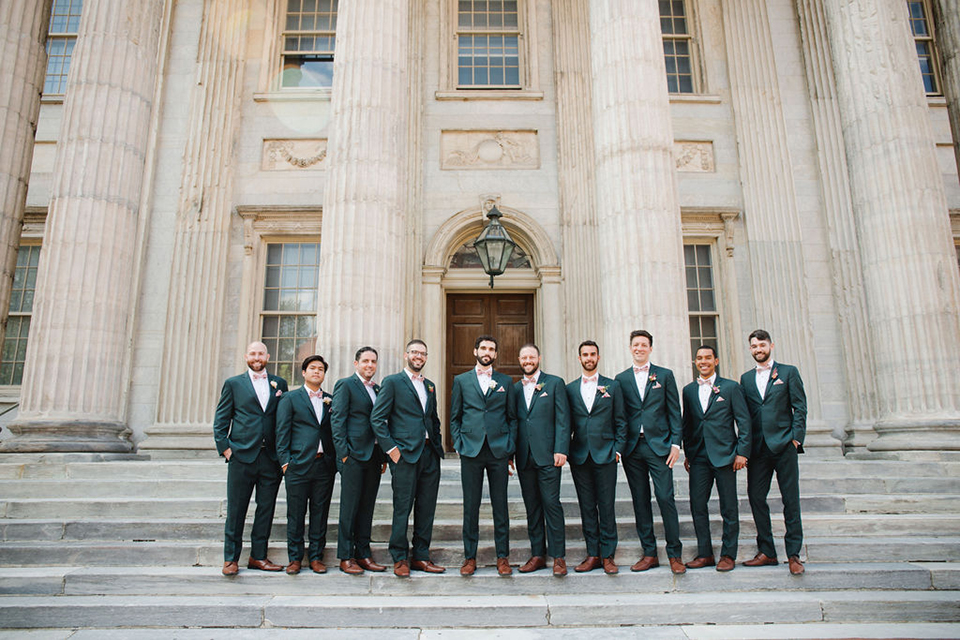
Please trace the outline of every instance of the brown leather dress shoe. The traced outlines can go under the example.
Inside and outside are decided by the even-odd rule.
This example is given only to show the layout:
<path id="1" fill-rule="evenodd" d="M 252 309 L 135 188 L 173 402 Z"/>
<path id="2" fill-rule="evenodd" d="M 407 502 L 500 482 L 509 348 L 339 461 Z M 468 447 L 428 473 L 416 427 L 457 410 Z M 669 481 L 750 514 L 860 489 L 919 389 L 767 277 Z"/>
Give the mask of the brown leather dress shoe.
<path id="1" fill-rule="evenodd" d="M 638 572 L 649 570 L 649 569 L 659 567 L 659 561 L 657 556 L 644 556 L 636 563 L 631 567 L 631 571 Z"/>
<path id="2" fill-rule="evenodd" d="M 394 574 L 398 577 L 410 577 L 410 566 L 408 560 L 401 560 L 394 563 Z"/>
<path id="3" fill-rule="evenodd" d="M 236 562 L 224 562 L 222 570 L 222 574 L 226 576 L 232 576 L 237 574 L 239 570 L 238 563 Z"/>
<path id="4" fill-rule="evenodd" d="M 716 566 L 716 570 L 720 572 L 727 572 L 733 570 L 735 566 L 735 562 L 734 559 L 728 556 L 721 556 L 720 560 Z"/>
<path id="5" fill-rule="evenodd" d="M 618 574 L 619 570 L 612 556 L 602 559 L 603 568 L 604 572 L 608 575 L 613 575 Z"/>
<path id="6" fill-rule="evenodd" d="M 762 553 L 758 553 L 753 559 L 742 562 L 744 566 L 752 567 L 772 565 L 778 565 L 778 560 L 774 557 L 769 557 Z"/>
<path id="7" fill-rule="evenodd" d="M 575 568 L 575 572 L 587 572 L 592 570 L 601 566 L 601 559 L 597 556 L 588 556 L 579 564 Z"/>
<path id="8" fill-rule="evenodd" d="M 460 574 L 463 576 L 468 576 L 473 575 L 477 567 L 475 558 L 468 558 L 470 559 L 465 559 L 460 569 Z"/>
<path id="9" fill-rule="evenodd" d="M 713 555 L 704 557 L 699 556 L 693 560 L 684 564 L 687 569 L 697 569 L 701 568 L 715 565 L 715 560 Z"/>
<path id="10" fill-rule="evenodd" d="M 788 560 L 790 573 L 793 575 L 801 575 L 804 573 L 805 569 L 803 564 L 800 560 L 798 556 L 790 556 Z"/>
<path id="11" fill-rule="evenodd" d="M 352 575 L 360 575 L 364 574 L 364 569 L 353 559 L 340 560 L 339 568 L 341 572 Z"/>
<path id="12" fill-rule="evenodd" d="M 555 558 L 553 566 L 553 576 L 567 576 L 567 569 L 566 564 L 564 558 Z"/>
<path id="13" fill-rule="evenodd" d="M 282 571 L 285 567 L 273 563 L 268 559 L 258 560 L 251 557 L 248 562 L 248 569 L 255 569 L 265 571 Z"/>
<path id="14" fill-rule="evenodd" d="M 302 564 L 300 560 L 294 560 L 288 565 L 285 570 L 288 575 L 295 575 L 300 573 Z"/>
<path id="15" fill-rule="evenodd" d="M 519 568 L 519 573 L 529 573 L 546 567 L 546 559 L 542 556 L 532 556 L 526 563 Z"/>
<path id="16" fill-rule="evenodd" d="M 512 574 L 512 569 L 509 563 L 508 558 L 504 557 L 497 557 L 497 571 L 500 576 L 508 576 Z"/>
<path id="17" fill-rule="evenodd" d="M 679 557 L 673 557 L 669 559 L 671 571 L 675 574 L 683 574 L 686 572 L 686 568 Z"/>
<path id="18" fill-rule="evenodd" d="M 436 565 L 429 560 L 413 560 L 410 564 L 411 569 L 425 572 L 437 574 L 445 572 L 445 567 L 443 567 Z"/>
<path id="19" fill-rule="evenodd" d="M 312 560 L 310 563 L 310 567 L 312 571 L 318 574 L 322 574 L 327 572 L 327 567 L 322 561 L 318 560 Z"/>
<path id="20" fill-rule="evenodd" d="M 387 567 L 377 563 L 368 557 L 369 558 L 359 558 L 355 559 L 355 563 L 361 568 L 367 570 L 375 572 L 384 572 Z"/>

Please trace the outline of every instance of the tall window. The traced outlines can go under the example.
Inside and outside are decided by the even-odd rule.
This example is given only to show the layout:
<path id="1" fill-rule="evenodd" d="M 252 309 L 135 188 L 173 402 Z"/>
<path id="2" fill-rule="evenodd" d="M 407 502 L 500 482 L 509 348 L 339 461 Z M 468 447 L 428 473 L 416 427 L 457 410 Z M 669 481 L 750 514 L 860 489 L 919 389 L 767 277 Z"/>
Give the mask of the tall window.
<path id="1" fill-rule="evenodd" d="M 281 88 L 327 88 L 332 86 L 333 67 L 338 0 L 288 0 L 281 49 Z"/>
<path id="2" fill-rule="evenodd" d="M 52 8 L 51 16 L 46 47 L 47 53 L 47 66 L 43 92 L 47 95 L 61 95 L 65 93 L 68 74 L 71 62 L 72 54 L 76 42 L 80 19 L 82 4 L 82 0 L 54 0 Z"/>
<path id="3" fill-rule="evenodd" d="M 458 46 L 458 88 L 520 88 L 520 33 L 518 0 L 458 0 L 457 40 Z"/>
<path id="4" fill-rule="evenodd" d="M 684 244 L 684 253 L 691 347 L 691 358 L 695 357 L 697 347 L 702 344 L 713 346 L 719 352 L 719 317 L 717 309 L 711 250 L 711 245 L 703 244 Z M 695 367 L 693 375 L 697 375 Z"/>
<path id="5" fill-rule="evenodd" d="M 0 385 L 21 385 L 35 291 L 40 249 L 40 245 L 21 245 L 19 249 L 8 311 L 8 319 L 0 363 Z"/>
<path id="6" fill-rule="evenodd" d="M 692 46 L 692 37 L 684 0 L 659 0 L 659 8 L 666 73 L 669 93 L 694 93 L 694 84 Z"/>
<path id="7" fill-rule="evenodd" d="M 910 23 L 915 42 L 925 92 L 929 95 L 941 95 L 939 76 L 939 68 L 932 24 L 930 9 L 928 0 L 907 1 L 908 6 Z"/>
<path id="8" fill-rule="evenodd" d="M 301 243 L 268 243 L 261 325 L 261 337 L 271 356 L 267 371 L 286 379 L 291 386 L 303 384 L 300 366 L 304 358 L 314 353 L 317 334 L 316 326 L 319 255 L 319 243 Z"/>

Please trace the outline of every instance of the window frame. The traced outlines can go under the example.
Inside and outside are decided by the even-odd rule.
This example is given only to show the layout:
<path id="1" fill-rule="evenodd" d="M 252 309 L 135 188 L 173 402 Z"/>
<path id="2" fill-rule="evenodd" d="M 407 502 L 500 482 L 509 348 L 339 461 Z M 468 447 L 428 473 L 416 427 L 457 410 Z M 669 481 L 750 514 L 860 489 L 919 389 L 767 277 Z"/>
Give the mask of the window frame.
<path id="1" fill-rule="evenodd" d="M 68 74 L 57 74 L 58 77 L 62 77 L 62 91 L 56 92 L 47 92 L 46 88 L 49 75 L 50 49 L 52 43 L 58 41 L 64 42 L 66 47 L 72 45 L 69 55 L 59 56 L 67 61 L 68 71 L 72 63 L 72 59 L 76 46 L 79 30 L 79 21 L 82 17 L 83 7 L 83 2 L 80 0 L 80 14 L 64 14 L 69 22 L 70 16 L 78 16 L 77 31 L 53 31 L 54 11 L 56 7 L 56 0 L 52 4 L 50 18 L 47 27 L 47 35 L 44 47 L 47 57 L 42 89 L 42 97 L 48 102 L 62 102 L 66 93 L 68 78 Z M 73 8 L 73 4 L 78 0 L 66 0 L 69 4 L 68 11 Z"/>
<path id="2" fill-rule="evenodd" d="M 939 48 L 937 43 L 936 28 L 936 17 L 930 0 L 906 0 L 908 24 L 915 47 L 922 42 L 928 44 L 932 76 L 936 86 L 934 91 L 927 91 L 922 67 L 920 68 L 922 85 L 926 96 L 930 98 L 943 97 L 943 82 Z M 924 21 L 926 25 L 928 35 L 924 36 L 916 35 L 913 28 L 914 19 L 910 10 L 911 2 L 917 2 L 922 6 L 924 13 Z M 920 54 L 917 50 L 917 63 L 920 64 Z"/>
<path id="3" fill-rule="evenodd" d="M 316 29 L 312 30 L 287 30 L 286 26 L 288 15 L 287 0 L 279 0 L 279 17 L 277 44 L 276 79 L 274 83 L 274 90 L 285 93 L 292 92 L 330 92 L 332 88 L 332 71 L 335 53 L 336 25 L 339 15 L 339 0 L 330 0 L 334 8 L 332 14 L 333 30 Z M 286 39 L 290 34 L 300 36 L 330 37 L 334 44 L 334 50 L 329 51 L 329 60 L 331 67 L 331 84 L 327 86 L 288 87 L 283 85 L 283 78 L 285 71 L 285 58 L 292 54 L 286 50 L 285 45 Z M 308 52 L 308 55 L 319 55 L 315 52 Z"/>
<path id="4" fill-rule="evenodd" d="M 701 63 L 699 22 L 696 9 L 696 3 L 692 0 L 670 0 L 683 2 L 684 16 L 687 28 L 687 34 L 664 34 L 661 27 L 661 39 L 664 44 L 667 40 L 678 41 L 682 40 L 688 42 L 690 61 L 692 90 L 688 92 L 670 92 L 668 83 L 668 93 L 671 99 L 693 96 L 699 96 L 705 93 L 706 84 L 704 71 Z M 664 52 L 664 61 L 666 67 L 666 53 Z M 667 81 L 666 75 L 663 80 Z"/>

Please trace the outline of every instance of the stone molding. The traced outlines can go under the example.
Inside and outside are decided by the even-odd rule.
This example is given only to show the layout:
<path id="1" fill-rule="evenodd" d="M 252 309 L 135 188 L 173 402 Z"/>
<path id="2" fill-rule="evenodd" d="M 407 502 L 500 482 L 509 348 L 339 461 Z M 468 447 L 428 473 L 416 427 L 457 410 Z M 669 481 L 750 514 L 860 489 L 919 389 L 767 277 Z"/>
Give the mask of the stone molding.
<path id="1" fill-rule="evenodd" d="M 713 141 L 674 141 L 674 150 L 677 171 L 695 173 L 700 172 L 715 173 L 715 161 L 713 145 Z"/>
<path id="2" fill-rule="evenodd" d="M 266 171 L 297 170 L 319 170 L 324 168 L 324 161 L 327 155 L 327 139 L 263 139 L 261 170 Z"/>
<path id="3" fill-rule="evenodd" d="M 440 153 L 442 170 L 535 169 L 540 169 L 540 153 L 538 132 L 534 130 L 443 130 L 441 134 Z"/>

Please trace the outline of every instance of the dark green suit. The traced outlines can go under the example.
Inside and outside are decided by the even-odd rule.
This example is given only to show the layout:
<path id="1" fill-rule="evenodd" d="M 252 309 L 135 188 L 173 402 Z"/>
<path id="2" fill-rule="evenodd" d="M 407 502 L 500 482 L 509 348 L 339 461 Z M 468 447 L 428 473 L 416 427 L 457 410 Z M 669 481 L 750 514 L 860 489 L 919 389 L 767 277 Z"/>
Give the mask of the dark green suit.
<path id="1" fill-rule="evenodd" d="M 569 458 L 580 510 L 583 532 L 588 556 L 608 558 L 615 555 L 618 539 L 615 512 L 617 473 L 616 452 L 624 448 L 628 429 L 623 414 L 622 391 L 614 380 L 599 375 L 597 393 L 589 411 L 584 403 L 581 391 L 581 377 L 571 381 L 566 388 L 570 410 L 572 434 Z"/>
<path id="2" fill-rule="evenodd" d="M 689 478 L 691 511 L 698 542 L 698 557 L 713 557 L 713 552 L 707 505 L 714 482 L 716 483 L 723 526 L 721 555 L 736 559 L 739 533 L 739 517 L 736 480 L 733 464 L 737 455 L 749 458 L 751 447 L 751 423 L 742 390 L 736 382 L 716 376 L 711 389 L 706 412 L 702 408 L 699 397 L 699 385 L 696 380 L 684 387 L 682 396 L 683 412 L 683 438 L 685 454 L 690 463 Z"/>
<path id="3" fill-rule="evenodd" d="M 636 376 L 632 366 L 615 377 L 622 390 L 628 431 L 627 441 L 621 454 L 625 473 L 632 495 L 636 526 L 644 556 L 657 556 L 650 488 L 651 479 L 663 522 L 667 556 L 680 559 L 682 551 L 678 514 L 675 501 L 673 470 L 665 463 L 673 445 L 680 446 L 682 438 L 680 403 L 674 375 L 671 370 L 651 364 L 645 377 L 643 398 L 639 394 Z"/>
<path id="4" fill-rule="evenodd" d="M 395 463 L 390 460 L 393 501 L 393 518 L 389 547 L 394 563 L 407 559 L 412 545 L 412 560 L 430 561 L 429 551 L 440 480 L 440 460 L 443 456 L 435 384 L 426 378 L 422 380 L 426 403 L 422 405 L 419 393 L 405 369 L 384 379 L 371 416 L 372 427 L 385 453 L 397 448 L 401 458 Z M 414 514 L 414 531 L 411 545 L 406 537 L 411 510 Z"/>
<path id="5" fill-rule="evenodd" d="M 554 466 L 554 453 L 568 455 L 570 444 L 570 424 L 567 398 L 562 378 L 541 372 L 533 389 L 529 409 L 525 399 L 523 381 L 515 383 L 517 425 L 516 463 L 527 516 L 527 526 L 531 547 L 531 555 L 543 557 L 548 553 L 555 558 L 563 558 L 565 554 L 565 527 L 563 510 L 560 499 L 561 467 Z"/>
<path id="6" fill-rule="evenodd" d="M 805 437 L 807 406 L 802 380 L 796 367 L 772 361 L 772 367 L 762 399 L 756 383 L 756 368 L 742 374 L 741 382 L 752 422 L 752 453 L 748 470 L 748 495 L 757 531 L 758 552 L 773 558 L 777 556 L 772 531 L 769 506 L 767 500 L 773 474 L 775 470 L 782 500 L 786 531 L 785 542 L 787 556 L 799 556 L 803 540 L 800 503 L 798 457 Z M 795 440 L 801 444 L 797 448 L 791 443 Z"/>
<path id="7" fill-rule="evenodd" d="M 331 426 L 341 477 L 341 487 L 338 528 L 338 556 L 341 560 L 371 558 L 370 544 L 373 518 L 381 477 L 382 453 L 370 423 L 373 402 L 359 375 L 355 374 L 337 381 L 334 388 L 331 415 Z M 374 383 L 373 387 L 375 394 L 381 388 Z"/>
<path id="8" fill-rule="evenodd" d="M 277 452 L 281 466 L 288 465 L 285 474 L 287 501 L 287 529 L 288 557 L 291 562 L 304 559 L 304 523 L 308 506 L 310 514 L 308 557 L 310 561 L 321 560 L 325 546 L 328 518 L 336 471 L 336 453 L 331 431 L 330 408 L 333 397 L 322 391 L 321 416 L 316 413 L 307 388 L 303 386 L 283 397 L 277 410 Z M 321 442 L 323 447 L 323 455 L 317 454 Z"/>
<path id="9" fill-rule="evenodd" d="M 284 379 L 268 374 L 269 397 L 265 411 L 261 406 L 248 371 L 225 380 L 215 414 L 213 429 L 217 449 L 221 456 L 227 448 L 231 449 L 231 457 L 228 463 L 227 490 L 227 514 L 225 524 L 224 557 L 225 562 L 238 562 L 242 546 L 243 528 L 251 496 L 256 489 L 256 510 L 251 536 L 251 557 L 260 560 L 266 559 L 270 532 L 273 520 L 277 495 L 282 477 L 276 454 L 275 435 L 276 411 L 281 396 L 288 388 Z"/>
<path id="10" fill-rule="evenodd" d="M 509 515 L 507 498 L 508 460 L 514 454 L 517 433 L 515 388 L 510 376 L 493 371 L 491 388 L 481 390 L 475 368 L 455 377 L 452 385 L 450 428 L 455 450 L 460 454 L 463 497 L 463 534 L 465 558 L 475 560 L 479 536 L 479 511 L 482 494 L 483 474 L 486 470 L 493 513 L 495 542 L 497 557 L 509 557 Z"/>

